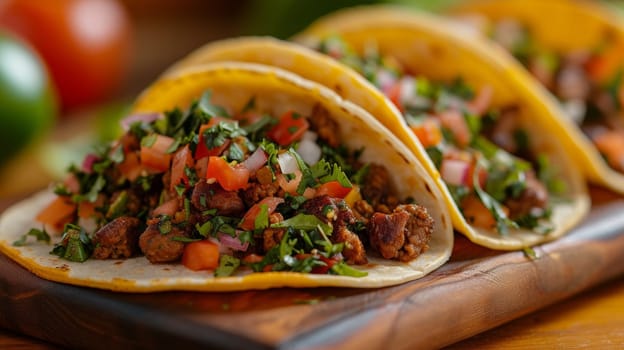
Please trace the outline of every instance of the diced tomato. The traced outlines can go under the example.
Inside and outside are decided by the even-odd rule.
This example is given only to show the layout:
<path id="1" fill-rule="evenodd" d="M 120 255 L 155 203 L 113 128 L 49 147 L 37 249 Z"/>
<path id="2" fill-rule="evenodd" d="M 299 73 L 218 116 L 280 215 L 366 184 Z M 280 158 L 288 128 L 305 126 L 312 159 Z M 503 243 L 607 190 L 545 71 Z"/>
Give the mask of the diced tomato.
<path id="1" fill-rule="evenodd" d="M 36 220 L 46 225 L 49 225 L 56 230 L 61 230 L 65 224 L 71 222 L 74 214 L 77 208 L 75 203 L 72 202 L 68 197 L 62 196 L 58 196 L 36 216 Z"/>
<path id="2" fill-rule="evenodd" d="M 269 264 L 265 266 L 264 265 L 263 272 L 271 272 L 273 269 L 274 264 Z"/>
<path id="3" fill-rule="evenodd" d="M 496 225 L 496 221 L 490 210 L 484 206 L 482 202 L 474 195 L 471 195 L 464 198 L 461 203 L 461 209 L 463 213 L 464 217 L 469 224 L 479 227 L 484 228 L 494 228 Z M 503 210 L 508 214 L 508 209 L 503 206 Z"/>
<path id="4" fill-rule="evenodd" d="M 229 146 L 230 142 L 229 138 L 220 146 L 209 148 L 205 145 L 204 131 L 222 122 L 227 122 L 232 123 L 236 121 L 228 118 L 218 117 L 212 117 L 208 123 L 201 126 L 199 130 L 199 139 L 197 147 L 195 153 L 195 159 L 199 160 L 205 157 L 218 156 Z"/>
<path id="5" fill-rule="evenodd" d="M 215 179 L 220 184 L 222 188 L 228 191 L 234 191 L 245 188 L 247 187 L 250 174 L 249 170 L 241 166 L 237 166 L 233 167 L 229 165 L 227 161 L 222 158 L 214 156 L 211 156 L 208 163 L 206 175 L 206 179 Z"/>
<path id="6" fill-rule="evenodd" d="M 316 192 L 316 196 L 327 195 L 334 198 L 345 198 L 352 188 L 348 187 L 344 187 L 337 181 L 330 181 L 323 184 L 318 187 Z"/>
<path id="7" fill-rule="evenodd" d="M 311 273 L 318 274 L 327 274 L 328 272 L 339 260 L 335 258 L 327 258 L 323 256 L 319 256 L 320 260 L 321 260 L 327 264 L 326 266 L 317 266 L 313 268 L 312 267 Z"/>
<path id="8" fill-rule="evenodd" d="M 294 172 L 295 177 L 291 180 L 287 180 L 285 174 L 280 174 L 276 175 L 279 186 L 287 193 L 293 195 L 297 195 L 297 189 L 301 181 L 302 177 L 302 173 L 299 169 Z"/>
<path id="9" fill-rule="evenodd" d="M 267 136 L 272 140 L 282 146 L 288 145 L 300 139 L 304 133 L 309 128 L 309 124 L 306 118 L 292 111 L 290 111 L 283 114 L 280 118 L 278 124 L 268 131 Z"/>
<path id="10" fill-rule="evenodd" d="M 100 214 L 95 209 L 103 206 L 105 199 L 105 195 L 99 194 L 95 202 L 83 201 L 79 202 L 78 207 L 77 213 L 80 218 L 87 218 L 94 217 Z"/>
<path id="11" fill-rule="evenodd" d="M 471 135 L 470 130 L 464 117 L 460 111 L 455 110 L 451 109 L 442 112 L 438 114 L 442 125 L 452 133 L 457 146 L 462 147 L 466 147 L 470 143 L 471 139 Z"/>
<path id="12" fill-rule="evenodd" d="M 178 150 L 173 157 L 171 172 L 170 190 L 175 192 L 175 187 L 182 182 L 188 187 L 188 177 L 185 171 L 186 166 L 187 167 L 194 170 L 194 163 L 192 155 L 188 145 L 185 145 L 182 149 Z"/>
<path id="13" fill-rule="evenodd" d="M 468 171 L 467 176 L 465 180 L 465 185 L 470 188 L 474 188 L 474 173 L 476 168 L 476 164 L 473 163 L 470 167 Z M 480 169 L 479 167 L 478 179 L 481 189 L 485 186 L 487 180 L 488 174 L 486 169 L 482 167 Z"/>
<path id="14" fill-rule="evenodd" d="M 122 163 L 119 164 L 119 169 L 122 175 L 131 182 L 135 180 L 140 176 L 143 169 L 140 161 L 139 156 L 136 152 L 132 152 L 126 154 Z"/>
<path id="15" fill-rule="evenodd" d="M 263 260 L 263 256 L 262 255 L 252 254 L 248 254 L 250 255 L 246 255 L 242 260 L 243 263 L 245 264 L 249 264 L 258 263 L 262 261 Z"/>
<path id="16" fill-rule="evenodd" d="M 598 55 L 592 56 L 587 62 L 585 67 L 589 76 L 594 82 L 603 83 L 609 81 L 623 65 L 621 64 L 624 60 L 624 44 L 610 46 Z"/>
<path id="17" fill-rule="evenodd" d="M 182 257 L 182 264 L 186 267 L 194 271 L 205 270 L 213 270 L 217 268 L 219 264 L 219 248 L 216 243 L 206 240 L 202 240 L 200 241 L 192 242 L 185 245 Z"/>
<path id="18" fill-rule="evenodd" d="M 387 90 L 385 93 L 388 98 L 399 110 L 403 114 L 404 110 L 401 100 L 401 89 L 402 87 L 401 80 L 397 80 L 396 83 L 389 88 Z"/>
<path id="19" fill-rule="evenodd" d="M 418 125 L 414 125 L 410 126 L 411 129 L 425 148 L 437 145 L 442 141 L 442 133 L 439 124 L 436 119 L 432 118 L 426 118 L 422 123 Z"/>
<path id="20" fill-rule="evenodd" d="M 174 142 L 173 138 L 161 135 L 155 135 L 156 139 L 151 146 L 141 146 L 140 156 L 141 164 L 148 168 L 159 172 L 163 172 L 168 170 L 172 159 L 172 155 L 167 153 L 167 151 Z"/>
<path id="21" fill-rule="evenodd" d="M 274 212 L 276 208 L 279 204 L 284 202 L 284 198 L 274 197 L 266 197 L 259 202 L 253 205 L 246 213 L 242 219 L 239 227 L 245 230 L 253 230 L 255 225 L 255 221 L 257 216 L 261 210 L 261 205 L 267 205 L 267 210 L 269 215 Z"/>
<path id="22" fill-rule="evenodd" d="M 624 167 L 624 133 L 612 131 L 608 132 L 605 132 L 594 137 L 593 141 L 599 151 L 606 159 L 609 164 L 613 167 L 619 169 Z"/>

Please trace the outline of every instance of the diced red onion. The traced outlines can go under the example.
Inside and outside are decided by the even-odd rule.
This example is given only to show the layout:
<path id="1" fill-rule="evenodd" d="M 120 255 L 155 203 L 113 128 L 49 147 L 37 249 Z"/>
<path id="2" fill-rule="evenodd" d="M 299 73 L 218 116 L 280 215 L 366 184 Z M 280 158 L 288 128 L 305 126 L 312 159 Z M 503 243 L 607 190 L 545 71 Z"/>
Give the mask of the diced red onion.
<path id="1" fill-rule="evenodd" d="M 285 152 L 278 155 L 278 162 L 280 166 L 281 172 L 284 174 L 291 174 L 296 172 L 299 168 L 296 160 L 294 156 L 289 152 Z"/>
<path id="2" fill-rule="evenodd" d="M 296 150 L 301 157 L 307 164 L 312 165 L 316 164 L 320 159 L 322 154 L 322 150 L 315 141 L 310 140 L 306 139 L 300 140 L 300 142 Z"/>
<path id="3" fill-rule="evenodd" d="M 454 185 L 460 185 L 464 184 L 467 179 L 468 173 L 470 167 L 469 163 L 461 160 L 449 159 L 444 159 L 442 163 L 440 172 L 443 179 L 447 184 Z"/>
<path id="4" fill-rule="evenodd" d="M 253 173 L 265 165 L 268 159 L 266 152 L 262 149 L 258 147 L 242 164 L 243 166 Z"/>
<path id="5" fill-rule="evenodd" d="M 237 237 L 233 237 L 227 234 L 222 233 L 218 233 L 217 236 L 218 240 L 220 241 L 221 245 L 232 250 L 242 251 L 246 251 L 248 249 L 249 243 L 250 242 L 245 242 L 244 244 L 239 240 L 238 235 L 241 233 L 237 231 Z"/>
<path id="6" fill-rule="evenodd" d="M 383 69 L 381 69 L 377 71 L 376 81 L 376 85 L 386 94 L 389 90 L 389 89 L 393 87 L 397 80 L 397 79 L 389 70 Z"/>
<path id="7" fill-rule="evenodd" d="M 100 159 L 99 158 L 99 157 L 94 154 L 87 154 L 84 159 L 82 165 L 82 169 L 85 173 L 90 174 L 93 172 L 93 164 Z"/>
<path id="8" fill-rule="evenodd" d="M 136 113 L 138 114 L 133 114 L 126 117 L 122 119 L 120 123 L 124 131 L 128 131 L 131 125 L 137 122 L 150 123 L 156 120 L 163 118 L 163 113 Z"/>
<path id="9" fill-rule="evenodd" d="M 209 241 L 217 245 L 220 255 L 224 254 L 231 255 L 233 250 L 223 245 L 217 238 L 211 237 L 207 239 L 209 240 Z"/>
<path id="10" fill-rule="evenodd" d="M 178 200 L 176 199 L 172 199 L 166 202 L 165 202 L 156 208 L 155 208 L 153 212 L 153 216 L 163 215 L 167 215 L 172 216 L 174 215 L 178 208 Z"/>

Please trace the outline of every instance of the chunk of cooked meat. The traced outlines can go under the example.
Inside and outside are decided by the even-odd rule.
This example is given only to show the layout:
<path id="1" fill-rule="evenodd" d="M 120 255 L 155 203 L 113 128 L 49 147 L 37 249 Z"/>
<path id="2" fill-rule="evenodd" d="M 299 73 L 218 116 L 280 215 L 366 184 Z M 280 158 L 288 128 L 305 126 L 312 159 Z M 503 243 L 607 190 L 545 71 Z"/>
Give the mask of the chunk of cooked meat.
<path id="1" fill-rule="evenodd" d="M 183 231 L 174 226 L 169 227 L 168 233 L 161 233 L 161 229 L 159 227 L 160 223 L 151 223 L 141 235 L 139 241 L 139 245 L 146 258 L 152 263 L 160 263 L 173 262 L 180 259 L 184 249 L 184 243 L 174 240 L 173 237 L 187 237 L 187 234 Z"/>
<path id="2" fill-rule="evenodd" d="M 138 218 L 122 216 L 115 219 L 99 229 L 94 235 L 92 241 L 95 247 L 93 253 L 93 257 L 97 259 L 112 259 L 129 258 L 138 253 L 139 249 L 138 243 L 142 224 Z"/>
<path id="3" fill-rule="evenodd" d="M 373 208 L 367 201 L 361 199 L 356 201 L 355 201 L 353 205 L 353 212 L 357 218 L 367 223 L 370 218 L 374 213 L 375 212 Z"/>
<path id="4" fill-rule="evenodd" d="M 549 196 L 548 192 L 544 184 L 536 178 L 535 174 L 532 172 L 528 172 L 526 177 L 525 188 L 518 197 L 507 199 L 504 204 L 509 210 L 509 217 L 513 219 L 520 218 L 529 214 L 534 210 L 542 210 L 547 207 Z"/>
<path id="5" fill-rule="evenodd" d="M 265 253 L 280 243 L 283 237 L 286 230 L 285 228 L 266 228 L 263 232 L 263 247 Z M 269 223 L 274 224 L 283 221 L 283 217 L 280 213 L 276 212 L 269 215 Z"/>
<path id="6" fill-rule="evenodd" d="M 367 260 L 365 249 L 360 237 L 349 229 L 349 225 L 354 225 L 357 221 L 356 217 L 343 200 L 330 197 L 324 194 L 323 196 L 315 197 L 307 201 L 303 205 L 303 209 L 305 213 L 314 215 L 324 222 L 332 224 L 333 230 L 329 238 L 332 243 L 344 243 L 344 248 L 342 252 L 346 262 L 350 264 L 365 264 Z"/>
<path id="7" fill-rule="evenodd" d="M 372 163 L 369 166 L 368 170 L 361 187 L 361 191 L 362 197 L 368 201 L 373 207 L 376 207 L 388 193 L 389 180 L 390 178 L 387 169 L 383 166 Z"/>
<path id="8" fill-rule="evenodd" d="M 336 122 L 329 115 L 328 111 L 319 105 L 315 105 L 312 114 L 308 120 L 311 126 L 311 129 L 317 133 L 319 138 L 330 146 L 334 148 L 338 147 L 341 143 L 340 141 L 339 128 Z"/>
<path id="9" fill-rule="evenodd" d="M 251 182 L 247 188 L 242 191 L 242 198 L 245 204 L 250 207 L 254 204 L 267 197 L 284 197 L 284 191 L 282 190 L 277 182 L 266 183 L 264 184 L 253 182 Z"/>
<path id="10" fill-rule="evenodd" d="M 203 211 L 211 209 L 216 209 L 218 215 L 229 216 L 235 216 L 241 214 L 245 211 L 245 207 L 243 201 L 236 191 L 225 191 L 219 184 L 209 184 L 204 181 L 199 181 L 195 186 L 192 193 L 191 200 L 192 205 L 199 211 Z"/>
<path id="11" fill-rule="evenodd" d="M 433 230 L 434 220 L 428 213 L 424 207 L 414 204 L 398 205 L 392 214 L 374 213 L 367 226 L 369 233 L 371 246 L 379 252 L 385 259 L 397 259 L 404 262 L 413 260 L 428 249 L 428 243 L 431 237 Z"/>

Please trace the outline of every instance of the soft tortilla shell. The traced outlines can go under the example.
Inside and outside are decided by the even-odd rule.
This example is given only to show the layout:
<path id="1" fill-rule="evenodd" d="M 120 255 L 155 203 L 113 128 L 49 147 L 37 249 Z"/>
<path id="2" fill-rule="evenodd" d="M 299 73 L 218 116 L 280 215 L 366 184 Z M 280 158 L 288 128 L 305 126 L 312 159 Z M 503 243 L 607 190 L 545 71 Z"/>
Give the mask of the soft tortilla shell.
<path id="1" fill-rule="evenodd" d="M 411 263 L 403 263 L 376 258 L 369 253 L 369 264 L 358 268 L 368 272 L 368 276 L 361 278 L 293 273 L 255 273 L 243 272 L 233 277 L 214 278 L 211 272 L 193 272 L 178 264 L 151 264 L 143 257 L 121 260 L 89 260 L 83 263 L 72 263 L 49 254 L 51 245 L 34 243 L 24 247 L 16 247 L 11 244 L 35 225 L 34 215 L 52 199 L 50 191 L 43 192 L 8 209 L 0 219 L 0 251 L 41 277 L 60 282 L 127 292 L 148 292 L 173 290 L 226 291 L 270 288 L 275 287 L 310 287 L 331 286 L 369 288 L 398 284 L 422 277 L 443 264 L 449 258 L 453 243 L 451 222 L 438 189 L 410 152 L 388 131 L 360 108 L 342 100 L 330 90 L 302 79 L 290 73 L 259 65 L 229 64 L 224 63 L 191 69 L 157 82 L 141 95 L 135 105 L 135 112 L 162 111 L 175 107 L 185 107 L 207 89 L 212 89 L 214 102 L 234 111 L 240 110 L 251 97 L 256 97 L 256 107 L 276 114 L 293 108 L 302 113 L 309 112 L 318 102 L 339 122 L 341 134 L 348 147 L 357 148 L 366 147 L 361 159 L 384 164 L 390 171 L 393 185 L 398 193 L 405 198 L 410 196 L 426 207 L 436 222 L 429 250 Z"/>

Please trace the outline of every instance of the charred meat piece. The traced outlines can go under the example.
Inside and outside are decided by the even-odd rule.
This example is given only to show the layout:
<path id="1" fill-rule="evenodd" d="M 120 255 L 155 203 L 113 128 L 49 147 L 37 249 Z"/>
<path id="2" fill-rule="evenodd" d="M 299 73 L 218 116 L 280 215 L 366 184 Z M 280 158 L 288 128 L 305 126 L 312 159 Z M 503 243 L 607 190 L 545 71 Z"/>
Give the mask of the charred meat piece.
<path id="1" fill-rule="evenodd" d="M 203 211 L 211 209 L 216 209 L 218 215 L 231 216 L 242 214 L 244 212 L 245 208 L 243 201 L 235 191 L 226 191 L 217 184 L 209 184 L 204 181 L 199 181 L 195 186 L 192 193 L 191 202 L 194 207 L 199 211 Z"/>
<path id="2" fill-rule="evenodd" d="M 355 201 L 353 205 L 353 212 L 358 219 L 367 223 L 370 218 L 374 213 L 375 212 L 373 208 L 367 201 L 361 199 L 356 201 Z"/>
<path id="3" fill-rule="evenodd" d="M 266 228 L 263 232 L 263 247 L 265 253 L 280 243 L 283 237 L 286 230 L 285 228 Z M 280 213 L 274 212 L 269 217 L 269 223 L 274 224 L 283 221 L 283 217 Z"/>
<path id="4" fill-rule="evenodd" d="M 354 214 L 342 200 L 323 195 L 306 201 L 303 205 L 303 210 L 308 214 L 314 215 L 323 221 L 332 224 L 333 230 L 330 239 L 333 243 L 344 243 L 344 248 L 342 253 L 347 263 L 352 264 L 365 264 L 367 261 L 365 250 L 363 244 L 358 235 L 350 230 L 348 226 L 356 224 L 357 220 Z"/>
<path id="5" fill-rule="evenodd" d="M 264 184 L 259 183 L 251 182 L 247 189 L 243 190 L 242 195 L 243 200 L 246 205 L 250 207 L 254 204 L 267 197 L 284 197 L 284 191 L 282 190 L 277 182 L 266 183 Z"/>
<path id="6" fill-rule="evenodd" d="M 501 111 L 500 115 L 493 126 L 487 133 L 488 136 L 493 142 L 504 150 L 510 153 L 516 154 L 520 151 L 522 151 L 516 141 L 516 137 L 514 137 L 514 133 L 518 130 L 518 116 L 520 112 L 519 108 L 516 106 L 509 106 Z"/>
<path id="7" fill-rule="evenodd" d="M 433 229 L 434 221 L 423 206 L 412 204 L 400 205 L 395 208 L 392 214 L 374 213 L 368 224 L 371 246 L 379 252 L 385 259 L 396 259 L 405 262 L 413 260 L 428 249 L 428 245 Z"/>
<path id="8" fill-rule="evenodd" d="M 530 214 L 532 210 L 542 210 L 546 208 L 548 203 L 548 192 L 544 184 L 538 180 L 533 172 L 528 172 L 526 177 L 525 188 L 518 197 L 507 199 L 504 204 L 506 205 L 510 212 L 509 216 L 513 219 L 517 219 Z"/>
<path id="9" fill-rule="evenodd" d="M 136 218 L 123 216 L 115 219 L 99 229 L 95 234 L 92 240 L 94 244 L 95 248 L 92 256 L 97 259 L 112 259 L 129 258 L 138 253 L 139 249 L 138 243 L 142 225 L 140 220 Z"/>
<path id="10" fill-rule="evenodd" d="M 374 207 L 378 205 L 386 195 L 388 193 L 389 175 L 385 167 L 372 163 L 371 163 L 361 188 L 361 195 Z"/>
<path id="11" fill-rule="evenodd" d="M 316 105 L 313 110 L 312 114 L 308 120 L 311 125 L 311 129 L 315 131 L 320 139 L 325 142 L 330 146 L 334 148 L 338 147 L 341 143 L 340 141 L 339 128 L 337 124 L 329 115 L 328 111 L 321 106 L 320 105 Z"/>
<path id="12" fill-rule="evenodd" d="M 173 262 L 179 260 L 184 250 L 184 243 L 173 239 L 176 237 L 187 237 L 186 233 L 176 227 L 169 224 L 167 230 L 162 230 L 166 223 L 162 221 L 156 223 L 152 222 L 141 235 L 139 241 L 139 245 L 146 258 L 152 263 L 160 263 Z"/>

